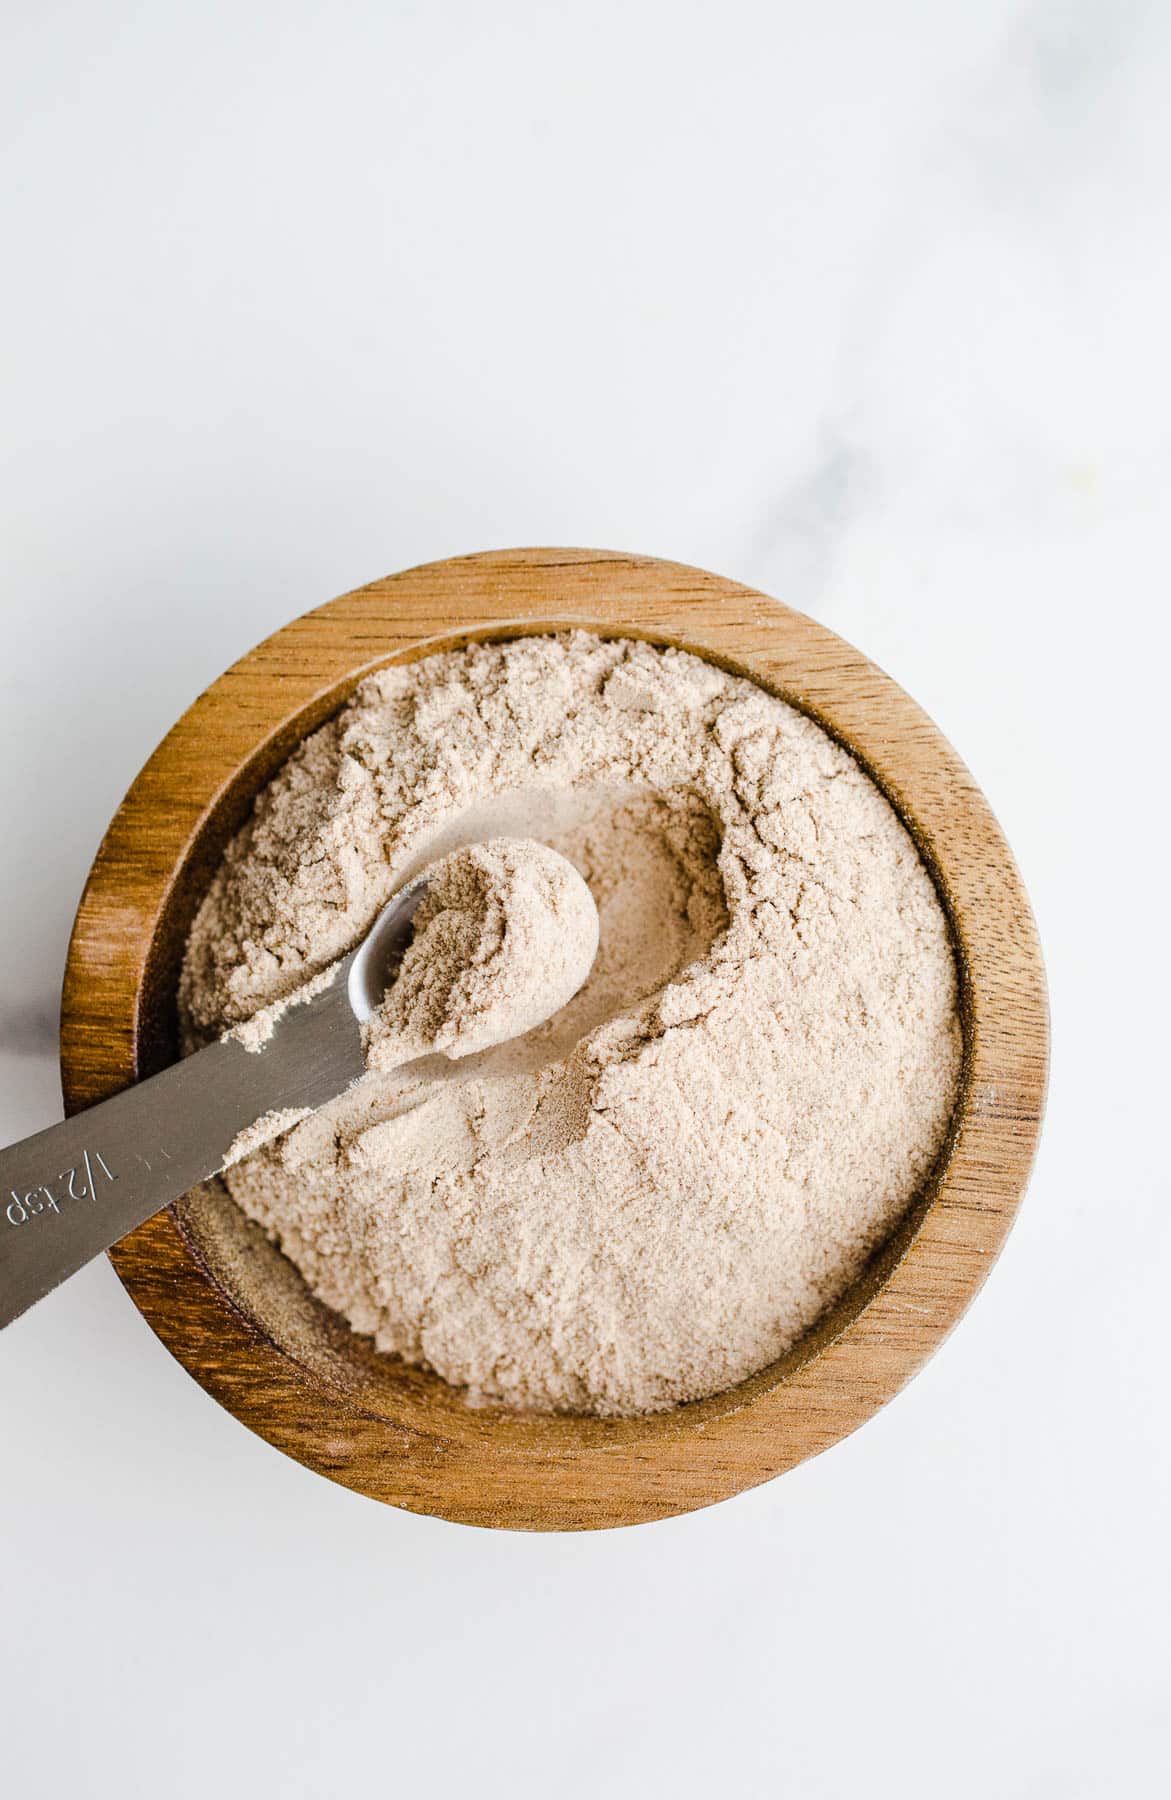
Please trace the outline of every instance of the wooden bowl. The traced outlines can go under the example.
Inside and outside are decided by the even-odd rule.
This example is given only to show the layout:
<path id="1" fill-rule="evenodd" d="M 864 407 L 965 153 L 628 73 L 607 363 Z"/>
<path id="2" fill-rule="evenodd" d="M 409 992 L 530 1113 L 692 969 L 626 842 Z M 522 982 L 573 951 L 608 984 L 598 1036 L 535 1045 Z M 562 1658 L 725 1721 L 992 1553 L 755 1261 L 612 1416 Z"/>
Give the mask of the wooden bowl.
<path id="1" fill-rule="evenodd" d="M 156 1333 L 204 1387 L 250 1428 L 309 1467 L 380 1500 L 467 1523 L 529 1530 L 624 1526 L 701 1507 L 776 1475 L 856 1429 L 908 1380 L 962 1315 L 1000 1249 L 1023 1193 L 1039 1132 L 1049 1046 L 1043 965 L 1027 897 L 1003 835 L 968 771 L 928 718 L 891 680 L 820 625 L 745 587 L 678 564 L 589 551 L 545 549 L 456 558 L 376 582 L 297 619 L 243 658 L 194 703 L 148 762 L 111 823 L 84 891 L 71 942 L 64 985 L 61 1058 L 67 1111 L 74 1112 L 164 1065 L 176 1055 L 175 989 L 184 936 L 222 850 L 258 791 L 299 740 L 334 712 L 371 668 L 481 639 L 577 626 L 678 645 L 751 677 L 812 715 L 862 760 L 911 830 L 934 877 L 954 931 L 961 976 L 966 1065 L 949 1144 L 930 1186 L 838 1306 L 787 1356 L 726 1393 L 647 1419 L 608 1421 L 469 1408 L 441 1379 L 379 1356 L 309 1295 L 297 1273 L 212 1183 L 132 1233 L 110 1253 L 122 1281 Z"/>

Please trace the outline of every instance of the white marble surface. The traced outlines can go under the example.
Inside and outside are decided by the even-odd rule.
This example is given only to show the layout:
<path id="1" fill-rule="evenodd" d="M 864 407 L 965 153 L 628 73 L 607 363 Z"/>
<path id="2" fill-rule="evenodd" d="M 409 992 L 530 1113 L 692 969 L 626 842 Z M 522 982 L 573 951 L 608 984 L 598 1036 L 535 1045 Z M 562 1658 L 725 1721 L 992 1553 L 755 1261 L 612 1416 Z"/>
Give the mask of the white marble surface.
<path id="1" fill-rule="evenodd" d="M 16 1796 L 444 1795 L 922 1797 L 1088 1800 L 1165 1793 L 1168 1771 L 1166 968 L 1167 385 L 1171 12 L 1158 4 L 908 0 L 821 4 L 303 4 L 14 1 L 0 64 L 2 585 L 0 589 L 0 1131 L 15 1137 L 56 1116 L 55 1003 L 69 921 L 95 842 L 134 771 L 186 702 L 241 651 L 304 607 L 396 566 L 516 542 L 600 544 L 670 554 L 761 584 L 856 640 L 925 703 L 971 764 L 1006 824 L 1033 892 L 1051 969 L 1056 1048 L 1048 1129 L 1032 1192 L 1006 1254 L 970 1318 L 909 1390 L 854 1438 L 777 1483 L 702 1515 L 628 1532 L 544 1540 L 477 1533 L 385 1510 L 308 1474 L 239 1428 L 161 1351 L 103 1263 L 6 1333 L 0 1346 L 4 1790 Z"/>

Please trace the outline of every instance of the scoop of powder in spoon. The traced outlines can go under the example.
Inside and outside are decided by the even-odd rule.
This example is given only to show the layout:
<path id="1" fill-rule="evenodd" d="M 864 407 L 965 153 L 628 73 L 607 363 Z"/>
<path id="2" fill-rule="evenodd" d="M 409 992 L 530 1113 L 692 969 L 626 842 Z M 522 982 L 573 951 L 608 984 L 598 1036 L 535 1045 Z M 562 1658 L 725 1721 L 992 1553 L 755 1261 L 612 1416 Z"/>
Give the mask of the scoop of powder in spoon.
<path id="1" fill-rule="evenodd" d="M 544 844 L 524 839 L 500 838 L 457 849 L 429 870 L 427 891 L 413 918 L 413 935 L 381 1007 L 366 1026 L 366 1057 L 371 1069 L 389 1069 L 411 1057 L 439 1050 L 457 1059 L 526 1033 L 566 1004 L 586 981 L 598 949 L 598 912 L 587 884 L 568 860 Z"/>

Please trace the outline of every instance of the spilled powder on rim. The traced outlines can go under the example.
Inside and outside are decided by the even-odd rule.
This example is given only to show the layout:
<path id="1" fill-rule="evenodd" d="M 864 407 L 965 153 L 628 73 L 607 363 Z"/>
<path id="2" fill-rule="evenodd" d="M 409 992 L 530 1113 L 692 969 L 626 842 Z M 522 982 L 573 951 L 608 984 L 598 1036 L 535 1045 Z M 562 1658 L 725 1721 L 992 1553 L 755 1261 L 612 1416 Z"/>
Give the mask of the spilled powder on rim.
<path id="1" fill-rule="evenodd" d="M 936 892 L 904 827 L 858 764 L 808 719 L 761 689 L 683 653 L 576 633 L 454 651 L 368 677 L 341 715 L 304 743 L 263 794 L 226 856 L 192 930 L 180 991 L 185 1028 L 192 1045 L 284 998 L 359 941 L 392 891 L 454 842 L 506 833 L 539 837 L 568 858 L 589 884 L 601 922 L 598 955 L 587 982 L 562 1012 L 521 1039 L 452 1064 L 436 1057 L 397 1074 L 379 1072 L 227 1173 L 231 1195 L 280 1244 L 318 1295 L 385 1350 L 434 1369 L 477 1399 L 548 1410 L 638 1415 L 721 1390 L 782 1354 L 847 1287 L 919 1190 L 940 1151 L 956 1096 L 961 1052 L 954 958 Z"/>

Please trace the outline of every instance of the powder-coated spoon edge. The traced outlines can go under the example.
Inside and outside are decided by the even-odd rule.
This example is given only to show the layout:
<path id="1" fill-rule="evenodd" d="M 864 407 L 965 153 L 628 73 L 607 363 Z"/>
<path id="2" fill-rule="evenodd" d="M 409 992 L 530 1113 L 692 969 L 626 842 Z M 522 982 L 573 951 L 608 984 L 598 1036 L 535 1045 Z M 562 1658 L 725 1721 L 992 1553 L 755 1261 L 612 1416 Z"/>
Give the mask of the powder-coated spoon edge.
<path id="1" fill-rule="evenodd" d="M 361 1026 L 376 1010 L 428 883 L 422 876 L 398 892 L 380 914 L 362 944 L 332 967 L 326 985 L 310 999 L 292 1002 L 276 1017 L 270 1037 L 256 1051 L 227 1036 L 113 1097 L 0 1151 L 0 1328 L 8 1324 L 103 1251 L 200 1183 L 223 1171 L 237 1136 L 271 1110 L 317 1108 L 339 1095 L 365 1072 Z"/>

